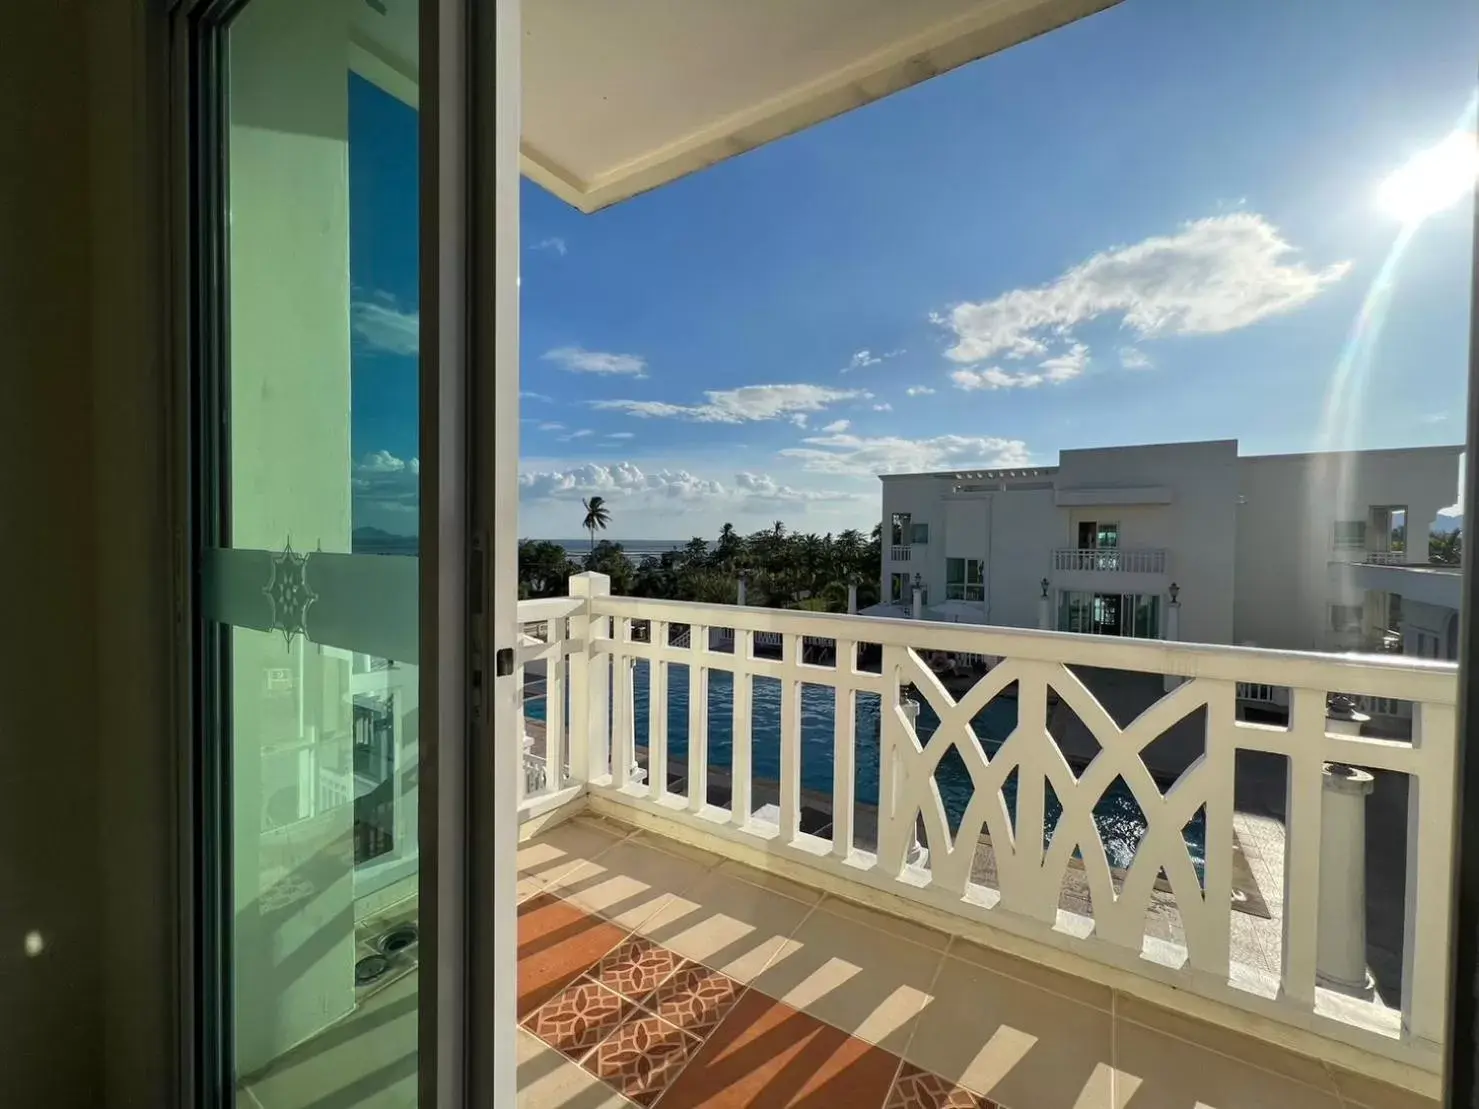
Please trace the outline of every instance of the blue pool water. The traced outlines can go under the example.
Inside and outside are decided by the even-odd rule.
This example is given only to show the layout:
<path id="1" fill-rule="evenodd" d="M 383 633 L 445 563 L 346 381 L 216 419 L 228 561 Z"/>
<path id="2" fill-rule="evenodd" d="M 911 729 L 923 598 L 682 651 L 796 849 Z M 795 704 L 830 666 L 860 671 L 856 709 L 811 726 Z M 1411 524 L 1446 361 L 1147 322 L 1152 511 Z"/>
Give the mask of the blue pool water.
<path id="1" fill-rule="evenodd" d="M 802 789 L 827 796 L 832 792 L 835 721 L 835 692 L 831 686 L 803 684 L 800 692 Z M 1101 798 L 1093 813 L 1111 866 L 1128 867 L 1145 829 L 1145 817 L 1129 788 L 1117 777 Z M 758 779 L 778 780 L 780 763 L 780 681 L 755 676 L 752 689 L 751 731 L 753 776 Z M 878 805 L 880 730 L 879 696 L 859 692 L 856 706 L 855 790 L 858 803 Z M 727 770 L 733 765 L 733 676 L 728 671 L 710 670 L 708 678 L 708 744 L 710 767 Z M 670 761 L 687 762 L 689 711 L 688 667 L 673 663 L 668 669 L 667 725 Z M 952 834 L 956 831 L 975 788 L 962 758 L 952 747 L 942 759 L 935 777 Z M 1016 724 L 1016 700 L 998 697 L 973 718 L 973 729 L 988 758 L 995 754 Z M 635 732 L 638 747 L 647 745 L 650 733 L 648 663 L 637 661 L 634 676 Z M 1204 821 L 1200 812 L 1184 832 L 1193 865 L 1201 873 L 1205 839 Z M 1044 842 L 1050 842 L 1063 808 L 1048 783 L 1044 811 Z M 940 721 L 927 703 L 922 703 L 916 728 L 923 743 L 936 731 Z M 1015 821 L 1016 771 L 1009 776 L 1001 793 Z M 529 698 L 524 708 L 529 718 L 544 719 L 544 698 Z"/>

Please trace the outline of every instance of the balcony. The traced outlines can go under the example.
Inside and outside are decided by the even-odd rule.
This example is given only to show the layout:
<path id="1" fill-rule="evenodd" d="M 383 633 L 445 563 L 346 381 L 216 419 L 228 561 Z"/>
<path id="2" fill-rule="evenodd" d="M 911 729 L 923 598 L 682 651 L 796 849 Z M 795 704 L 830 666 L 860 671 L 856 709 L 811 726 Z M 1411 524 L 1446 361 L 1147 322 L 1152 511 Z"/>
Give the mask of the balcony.
<path id="1" fill-rule="evenodd" d="M 1166 550 L 1155 548 L 1061 548 L 1053 550 L 1053 569 L 1058 572 L 1090 572 L 1160 574 L 1166 573 Z"/>
<path id="2" fill-rule="evenodd" d="M 609 597 L 599 576 L 580 575 L 569 598 L 520 604 L 520 621 L 548 623 L 547 636 L 520 649 L 519 666 L 543 671 L 542 698 L 527 705 L 532 758 L 560 772 L 525 777 L 521 798 L 521 1106 L 637 1104 L 769 1104 L 1086 1106 L 1423 1104 L 1438 1093 L 1450 899 L 1455 667 L 1386 658 L 1351 658 Z M 1393 832 L 1365 864 L 1372 912 L 1342 904 L 1339 877 L 1350 861 L 1321 831 L 1330 805 L 1352 811 L 1325 764 L 1369 768 L 1377 787 L 1362 813 Z M 1411 705 L 1412 742 L 1364 738 L 1325 720 L 1325 695 L 1332 690 Z M 1000 659 L 974 687 L 949 694 L 919 657 L 928 650 Z M 1288 727 L 1238 721 L 1239 694 L 1288 689 Z M 1353 945 L 1376 993 L 1336 972 Z M 1009 701 L 1016 719 L 990 740 L 992 712 Z M 804 658 L 804 641 L 832 643 L 819 663 Z M 755 647 L 760 633 L 781 636 L 781 656 Z M 1124 710 L 1131 689 L 1155 689 L 1136 712 Z M 1139 822 L 1126 836 L 1105 806 Z M 1352 918 L 1371 916 L 1369 935 L 1349 931 Z M 668 627 L 690 628 L 680 646 Z M 1162 697 L 1163 674 L 1180 682 Z"/>
<path id="3" fill-rule="evenodd" d="M 905 562 L 910 561 L 912 548 L 908 545 L 892 545 L 889 549 L 889 557 L 890 561 L 899 562 Z"/>
<path id="4" fill-rule="evenodd" d="M 1367 550 L 1364 555 L 1364 563 L 1372 565 L 1404 565 L 1406 561 L 1406 553 L 1400 550 L 1392 551 L 1373 551 Z"/>

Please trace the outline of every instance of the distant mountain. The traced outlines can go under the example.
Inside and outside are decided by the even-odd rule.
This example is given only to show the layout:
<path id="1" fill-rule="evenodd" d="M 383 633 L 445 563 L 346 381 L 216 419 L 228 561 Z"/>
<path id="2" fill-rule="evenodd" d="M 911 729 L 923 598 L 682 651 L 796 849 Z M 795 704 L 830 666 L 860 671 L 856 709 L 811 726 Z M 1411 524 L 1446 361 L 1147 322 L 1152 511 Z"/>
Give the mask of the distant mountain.
<path id="1" fill-rule="evenodd" d="M 418 536 L 399 535 L 371 526 L 365 526 L 352 530 L 352 551 L 357 554 L 402 555 L 416 555 L 419 550 Z"/>
<path id="2" fill-rule="evenodd" d="M 1432 530 L 1439 532 L 1446 533 L 1461 529 L 1463 524 L 1463 514 L 1451 516 L 1439 515 Z"/>

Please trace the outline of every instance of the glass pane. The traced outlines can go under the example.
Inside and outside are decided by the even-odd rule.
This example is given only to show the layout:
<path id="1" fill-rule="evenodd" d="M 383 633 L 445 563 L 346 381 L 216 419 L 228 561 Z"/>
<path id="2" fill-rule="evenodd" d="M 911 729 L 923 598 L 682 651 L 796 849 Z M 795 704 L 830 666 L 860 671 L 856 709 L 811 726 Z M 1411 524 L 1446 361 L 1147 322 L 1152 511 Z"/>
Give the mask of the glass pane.
<path id="1" fill-rule="evenodd" d="M 208 615 L 224 630 L 220 675 L 230 770 L 234 1079 L 261 1106 L 417 1103 L 418 912 L 418 134 L 415 8 L 393 21 L 379 8 L 286 0 L 250 0 L 228 29 L 228 357 L 219 420 L 230 431 L 218 464 L 227 484 L 217 546 L 203 556 Z"/>

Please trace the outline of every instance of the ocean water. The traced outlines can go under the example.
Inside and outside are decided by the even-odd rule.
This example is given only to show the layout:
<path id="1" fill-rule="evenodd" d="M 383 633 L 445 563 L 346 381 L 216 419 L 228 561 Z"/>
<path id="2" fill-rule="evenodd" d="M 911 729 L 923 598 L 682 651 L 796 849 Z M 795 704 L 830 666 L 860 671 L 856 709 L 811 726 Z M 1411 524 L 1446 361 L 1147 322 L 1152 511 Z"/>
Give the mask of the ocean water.
<path id="1" fill-rule="evenodd" d="M 659 557 L 666 552 L 683 549 L 689 541 L 685 539 L 625 539 L 611 541 L 620 543 L 628 559 L 638 565 L 645 557 Z M 580 561 L 589 554 L 591 547 L 589 536 L 578 539 L 563 539 L 547 540 L 561 546 L 572 560 Z M 598 533 L 596 538 L 598 543 L 605 537 Z"/>
<path id="2" fill-rule="evenodd" d="M 802 789 L 827 796 L 832 795 L 835 727 L 835 690 L 829 686 L 804 683 L 800 692 Z M 1117 778 L 1101 798 L 1093 814 L 1110 865 L 1128 868 L 1147 825 L 1135 795 Z M 752 690 L 751 731 L 753 775 L 759 779 L 778 780 L 780 763 L 780 681 L 755 676 Z M 876 694 L 858 693 L 856 706 L 855 793 L 858 803 L 877 806 L 879 789 L 880 699 Z M 733 756 L 733 675 L 725 670 L 708 671 L 707 735 L 710 767 L 729 770 Z M 941 760 L 935 777 L 951 833 L 955 834 L 975 789 L 964 761 L 953 748 Z M 689 714 L 689 677 L 686 665 L 669 664 L 667 724 L 670 760 L 687 762 Z M 977 740 L 988 757 L 993 756 L 1016 724 L 1016 701 L 997 697 L 971 721 Z M 634 673 L 635 732 L 638 746 L 647 746 L 650 733 L 650 698 L 647 661 L 637 661 Z M 1204 860 L 1205 826 L 1201 813 L 1183 830 L 1192 863 L 1200 876 Z M 1050 843 L 1063 809 L 1049 782 L 1046 787 L 1043 835 L 1045 844 Z M 916 727 L 923 742 L 940 726 L 937 715 L 924 703 Z M 1015 824 L 1016 776 L 1014 772 L 1001 790 Z M 526 715 L 544 720 L 544 699 L 526 699 Z"/>

